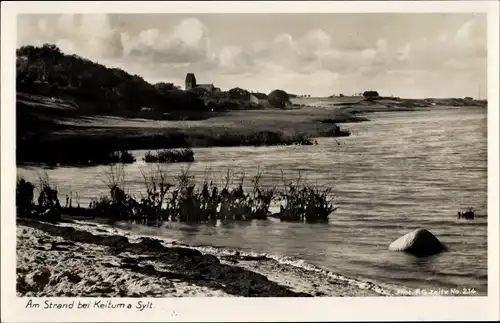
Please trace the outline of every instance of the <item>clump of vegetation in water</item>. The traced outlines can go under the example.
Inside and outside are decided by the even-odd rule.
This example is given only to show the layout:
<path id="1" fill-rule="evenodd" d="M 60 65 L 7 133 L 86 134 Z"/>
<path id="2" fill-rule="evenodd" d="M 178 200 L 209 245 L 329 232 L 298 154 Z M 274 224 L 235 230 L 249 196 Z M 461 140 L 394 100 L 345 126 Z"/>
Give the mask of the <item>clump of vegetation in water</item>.
<path id="1" fill-rule="evenodd" d="M 34 185 L 30 182 L 26 181 L 23 177 L 17 177 L 16 188 L 16 204 L 17 212 L 18 216 L 27 217 L 31 216 L 34 206 Z"/>
<path id="2" fill-rule="evenodd" d="M 205 178 L 202 185 L 198 187 L 194 182 L 194 177 L 190 175 L 188 169 L 181 170 L 181 174 L 175 179 L 176 183 L 172 184 L 167 179 L 167 170 L 159 168 L 149 172 L 143 172 L 144 183 L 146 187 L 147 194 L 142 197 L 131 220 L 142 222 L 164 221 L 193 222 L 213 222 L 219 220 L 225 221 L 232 220 L 239 220 L 243 221 L 255 219 L 266 219 L 271 201 L 274 194 L 273 190 L 259 188 L 261 175 L 259 171 L 252 180 L 253 188 L 250 193 L 246 193 L 243 188 L 244 176 L 240 177 L 240 184 L 231 189 L 232 175 L 229 170 L 226 175 L 224 188 L 220 190 L 213 182 Z"/>
<path id="3" fill-rule="evenodd" d="M 221 197 L 220 218 L 224 220 L 241 220 L 266 219 L 269 214 L 269 208 L 275 194 L 275 189 L 265 189 L 261 188 L 260 183 L 262 176 L 260 169 L 251 181 L 252 183 L 252 189 L 250 193 L 246 193 L 243 188 L 245 177 L 242 175 L 237 186 L 231 190 L 229 190 L 232 175 L 228 169 L 225 179 L 225 186 L 221 193 Z"/>
<path id="4" fill-rule="evenodd" d="M 133 164 L 136 160 L 134 156 L 129 152 L 124 150 L 120 150 L 122 151 L 116 151 L 109 153 L 110 161 L 108 162 L 113 164 L 116 163 Z"/>
<path id="5" fill-rule="evenodd" d="M 143 195 L 139 203 L 135 217 L 143 220 L 147 222 L 152 221 L 164 221 L 169 219 L 170 209 L 170 203 L 166 203 L 166 209 L 164 205 L 167 200 L 169 191 L 173 186 L 173 184 L 169 183 L 167 179 L 167 173 L 166 169 L 162 168 L 158 165 L 156 170 L 147 171 L 141 170 L 141 172 L 146 190 L 146 195 Z"/>
<path id="6" fill-rule="evenodd" d="M 106 177 L 106 184 L 109 189 L 110 195 L 102 197 L 97 200 L 93 200 L 90 205 L 90 208 L 96 216 L 104 217 L 113 220 L 122 220 L 134 218 L 134 213 L 136 212 L 138 204 L 131 196 L 125 193 L 125 174 L 123 165 L 111 165 L 109 171 L 105 173 Z"/>
<path id="7" fill-rule="evenodd" d="M 327 222 L 329 214 L 336 210 L 330 198 L 330 189 L 321 191 L 305 184 L 290 185 L 284 192 L 278 194 L 276 188 L 262 188 L 261 183 L 262 174 L 259 169 L 251 180 L 253 188 L 248 192 L 244 190 L 245 175 L 240 176 L 237 180 L 237 184 L 233 186 L 234 174 L 228 169 L 223 180 L 223 187 L 221 191 L 212 181 L 205 178 L 202 185 L 198 187 L 194 181 L 194 177 L 190 175 L 188 169 L 181 170 L 181 174 L 175 179 L 176 183 L 172 184 L 167 178 L 166 170 L 158 168 L 156 172 L 144 173 L 145 185 L 147 189 L 147 195 L 142 198 L 133 220 L 142 222 L 159 221 L 199 222 L 228 221 L 246 221 L 256 219 L 264 220 L 271 215 L 269 210 L 273 201 L 284 201 L 279 217 L 282 221 Z"/>
<path id="8" fill-rule="evenodd" d="M 194 152 L 190 148 L 180 149 L 181 150 L 173 149 L 167 149 L 155 152 L 148 151 L 145 156 L 143 160 L 148 163 L 164 163 L 187 162 L 194 162 Z"/>
<path id="9" fill-rule="evenodd" d="M 37 209 L 38 207 L 38 213 L 44 220 L 51 221 L 57 221 L 61 219 L 62 208 L 59 201 L 57 188 L 52 187 L 48 174 L 44 173 L 43 175 L 39 174 L 39 185 L 38 187 L 39 193 Z"/>
<path id="10" fill-rule="evenodd" d="M 91 201 L 88 209 L 71 207 L 61 208 L 57 196 L 57 190 L 52 189 L 46 177 L 41 182 L 40 189 L 41 193 L 36 207 L 32 207 L 29 201 L 33 200 L 29 184 L 18 179 L 18 215 L 26 214 L 27 210 L 36 209 L 30 214 L 42 214 L 41 218 L 59 219 L 62 210 L 69 215 L 84 215 L 109 219 L 113 222 L 118 221 L 130 221 L 149 224 L 156 222 L 169 221 L 200 223 L 204 222 L 264 220 L 271 216 L 270 207 L 273 202 L 281 202 L 280 212 L 276 216 L 283 221 L 302 222 L 327 222 L 330 214 L 336 210 L 330 197 L 330 189 L 321 190 L 310 185 L 301 183 L 300 179 L 295 183 L 286 184 L 282 193 L 275 188 L 264 188 L 261 183 L 262 175 L 259 168 L 251 180 L 251 185 L 246 186 L 244 173 L 234 181 L 234 174 L 228 169 L 220 187 L 206 176 L 201 185 L 196 184 L 195 177 L 189 174 L 189 169 L 182 169 L 180 174 L 175 177 L 168 176 L 166 165 L 159 165 L 155 168 L 141 171 L 146 192 L 138 199 L 126 192 L 124 165 L 118 164 L 110 166 L 105 182 L 109 189 L 109 195 Z"/>
<path id="11" fill-rule="evenodd" d="M 474 219 L 475 215 L 474 209 L 471 207 L 469 207 L 464 210 L 458 212 L 457 214 L 457 218 L 459 219 L 463 219 L 470 220 Z"/>
<path id="12" fill-rule="evenodd" d="M 37 187 L 39 194 L 36 205 L 34 202 L 34 193 L 35 185 L 21 177 L 18 177 L 16 184 L 16 198 L 17 216 L 25 218 L 36 218 L 40 220 L 54 222 L 61 219 L 62 208 L 59 202 L 57 189 L 52 187 L 47 173 L 43 174 L 44 175 L 39 174 L 39 183 Z"/>
<path id="13" fill-rule="evenodd" d="M 280 211 L 278 215 L 281 221 L 294 222 L 327 222 L 330 214 L 336 210 L 336 208 L 331 197 L 331 188 L 329 188 L 322 190 L 306 184 L 300 185 L 301 178 L 299 178 L 295 184 L 291 182 L 284 185 L 284 190 L 280 195 L 280 202 L 284 203 L 280 207 Z"/>

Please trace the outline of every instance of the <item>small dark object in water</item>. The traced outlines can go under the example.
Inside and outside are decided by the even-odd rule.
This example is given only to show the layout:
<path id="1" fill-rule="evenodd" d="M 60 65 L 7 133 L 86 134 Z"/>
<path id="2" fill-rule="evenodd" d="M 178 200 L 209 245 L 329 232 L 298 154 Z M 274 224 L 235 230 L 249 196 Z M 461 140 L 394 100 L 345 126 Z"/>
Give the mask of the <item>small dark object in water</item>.
<path id="1" fill-rule="evenodd" d="M 473 209 L 471 208 L 467 208 L 466 210 L 462 212 L 460 210 L 457 214 L 457 218 L 459 219 L 463 219 L 470 220 L 474 219 L 475 214 Z"/>

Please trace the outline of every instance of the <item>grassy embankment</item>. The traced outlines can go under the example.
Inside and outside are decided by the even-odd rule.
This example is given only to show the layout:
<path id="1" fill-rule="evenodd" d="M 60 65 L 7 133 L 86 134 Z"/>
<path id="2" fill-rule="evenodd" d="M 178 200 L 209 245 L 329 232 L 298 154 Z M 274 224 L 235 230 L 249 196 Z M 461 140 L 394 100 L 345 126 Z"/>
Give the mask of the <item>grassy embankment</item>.
<path id="1" fill-rule="evenodd" d="M 101 116 L 66 116 L 70 113 L 58 111 L 54 112 L 40 103 L 36 106 L 27 106 L 24 102 L 18 101 L 18 125 L 22 122 L 27 126 L 18 130 L 18 161 L 25 161 L 70 164 L 78 160 L 100 159 L 99 156 L 108 155 L 112 151 L 143 149 L 160 149 L 194 147 L 266 146 L 273 145 L 312 145 L 315 137 L 338 137 L 350 135 L 348 130 L 342 129 L 335 124 L 325 124 L 320 121 L 323 116 L 341 122 L 362 119 L 354 117 L 347 113 L 326 111 L 322 109 L 304 108 L 297 110 L 264 110 L 219 112 L 204 120 L 158 121 L 136 118 Z M 28 109 L 32 110 L 24 113 Z"/>

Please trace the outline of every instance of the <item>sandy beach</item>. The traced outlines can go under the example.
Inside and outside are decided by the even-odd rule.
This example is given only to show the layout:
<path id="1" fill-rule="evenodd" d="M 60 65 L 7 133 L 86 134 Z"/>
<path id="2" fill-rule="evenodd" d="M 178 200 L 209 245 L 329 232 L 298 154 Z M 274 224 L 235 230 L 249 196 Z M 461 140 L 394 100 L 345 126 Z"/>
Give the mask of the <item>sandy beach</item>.
<path id="1" fill-rule="evenodd" d="M 359 296 L 391 295 L 392 293 L 369 282 L 360 282 L 312 268 L 302 268 L 270 257 L 223 251 L 208 247 L 191 247 L 174 242 L 145 236 L 136 236 L 110 226 L 85 222 L 72 222 L 52 224 L 30 220 L 17 220 L 17 295 L 37 297 L 214 297 L 226 296 L 245 297 L 251 296 L 262 297 Z"/>

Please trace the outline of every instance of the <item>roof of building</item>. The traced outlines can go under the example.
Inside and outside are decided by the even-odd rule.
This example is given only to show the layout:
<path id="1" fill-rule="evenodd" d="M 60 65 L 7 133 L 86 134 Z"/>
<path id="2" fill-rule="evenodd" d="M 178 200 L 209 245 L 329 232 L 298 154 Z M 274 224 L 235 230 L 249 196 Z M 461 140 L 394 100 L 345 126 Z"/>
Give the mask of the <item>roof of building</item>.
<path id="1" fill-rule="evenodd" d="M 196 79 L 194 73 L 188 73 L 186 76 L 185 82 L 190 83 L 196 83 Z"/>
<path id="2" fill-rule="evenodd" d="M 262 99 L 267 99 L 267 95 L 265 93 L 261 93 L 255 92 L 256 93 L 251 93 L 251 95 L 252 95 L 259 99 L 264 100 Z"/>

